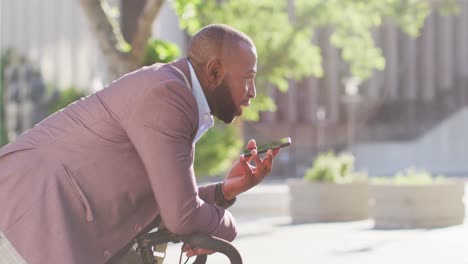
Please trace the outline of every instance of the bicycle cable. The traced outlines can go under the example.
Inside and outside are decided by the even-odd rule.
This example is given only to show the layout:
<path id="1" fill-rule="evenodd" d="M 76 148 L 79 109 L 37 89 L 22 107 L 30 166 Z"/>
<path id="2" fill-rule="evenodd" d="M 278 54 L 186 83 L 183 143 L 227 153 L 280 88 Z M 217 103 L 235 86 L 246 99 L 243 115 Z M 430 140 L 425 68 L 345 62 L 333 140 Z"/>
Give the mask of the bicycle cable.
<path id="1" fill-rule="evenodd" d="M 179 264 L 182 264 L 183 248 L 185 244 L 184 242 L 181 248 L 181 251 L 179 260 Z M 187 264 L 189 259 L 191 258 L 189 256 L 184 263 L 185 264 Z"/>

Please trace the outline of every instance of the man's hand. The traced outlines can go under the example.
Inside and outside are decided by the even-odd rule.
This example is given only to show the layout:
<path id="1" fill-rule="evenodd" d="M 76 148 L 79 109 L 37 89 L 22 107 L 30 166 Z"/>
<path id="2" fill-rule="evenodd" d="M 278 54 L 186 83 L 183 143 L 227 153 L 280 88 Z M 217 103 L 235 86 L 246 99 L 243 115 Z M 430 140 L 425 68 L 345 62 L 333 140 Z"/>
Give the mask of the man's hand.
<path id="1" fill-rule="evenodd" d="M 194 248 L 188 244 L 184 244 L 181 251 L 186 252 L 186 256 L 190 258 L 190 257 L 200 255 L 209 255 L 214 253 L 216 252 L 211 250 L 199 248 Z"/>
<path id="2" fill-rule="evenodd" d="M 265 157 L 263 159 L 258 156 L 256 147 L 257 148 L 255 140 L 251 139 L 247 144 L 246 149 L 250 149 L 252 155 L 247 158 L 242 155 L 234 164 L 228 173 L 227 177 L 224 182 L 222 188 L 223 193 L 226 200 L 230 200 L 261 182 L 265 176 L 271 172 L 274 157 L 278 154 L 279 150 L 280 149 L 268 150 Z M 249 164 L 253 159 L 255 167 Z"/>

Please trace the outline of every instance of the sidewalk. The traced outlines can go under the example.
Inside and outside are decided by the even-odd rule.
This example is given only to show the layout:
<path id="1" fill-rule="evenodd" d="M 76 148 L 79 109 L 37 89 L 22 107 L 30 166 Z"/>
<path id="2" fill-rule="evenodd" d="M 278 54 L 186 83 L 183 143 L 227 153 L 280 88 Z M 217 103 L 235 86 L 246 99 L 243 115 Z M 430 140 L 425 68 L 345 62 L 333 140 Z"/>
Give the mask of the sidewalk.
<path id="1" fill-rule="evenodd" d="M 347 264 L 351 263 L 368 264 L 422 263 L 429 264 L 468 264 L 468 229 L 467 225 L 428 230 L 396 230 L 388 231 L 372 229 L 372 220 L 344 223 L 288 225 L 290 219 L 284 218 L 280 219 L 269 218 L 239 223 L 240 233 L 234 244 L 241 253 L 244 263 L 290 263 Z M 178 263 L 180 245 L 170 245 L 168 253 L 167 263 Z M 209 263 L 227 263 L 224 257 L 218 254 L 208 257 Z"/>
<path id="2" fill-rule="evenodd" d="M 282 263 L 347 264 L 351 263 L 368 264 L 422 263 L 427 264 L 468 264 L 468 224 L 466 220 L 464 225 L 438 229 L 386 230 L 374 230 L 372 220 L 341 223 L 320 223 L 314 224 L 292 225 L 289 216 L 248 217 L 244 216 L 236 217 L 238 224 L 239 234 L 234 243 L 242 255 L 244 262 L 248 264 L 256 263 Z M 168 256 L 165 263 L 179 263 L 180 245 L 170 244 L 168 251 Z M 228 263 L 224 256 L 217 253 L 208 258 L 208 263 Z M 279 188 L 280 192 L 285 191 Z"/>

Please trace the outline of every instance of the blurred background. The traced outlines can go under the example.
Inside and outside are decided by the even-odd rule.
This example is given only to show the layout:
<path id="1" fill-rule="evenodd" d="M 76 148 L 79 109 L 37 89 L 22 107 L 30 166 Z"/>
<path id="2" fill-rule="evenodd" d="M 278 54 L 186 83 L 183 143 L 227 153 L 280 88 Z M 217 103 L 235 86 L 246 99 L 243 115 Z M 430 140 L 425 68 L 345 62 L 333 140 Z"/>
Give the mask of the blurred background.
<path id="1" fill-rule="evenodd" d="M 1 36 L 0 42 L 2 82 L 1 127 L 2 145 L 13 140 L 24 131 L 50 114 L 77 99 L 100 89 L 119 76 L 143 65 L 174 60 L 185 55 L 188 38 L 202 27 L 210 23 L 227 23 L 249 34 L 257 45 L 259 57 L 259 72 L 257 80 L 258 97 L 243 119 L 237 121 L 233 129 L 219 123 L 197 146 L 197 171 L 199 176 L 220 175 L 226 170 L 248 139 L 255 138 L 259 144 L 287 136 L 292 137 L 293 145 L 282 151 L 275 165 L 273 176 L 277 178 L 302 177 L 317 155 L 328 150 L 352 152 L 356 158 L 356 167 L 373 175 L 390 175 L 410 166 L 422 167 L 434 173 L 452 176 L 465 176 L 468 171 L 468 126 L 468 1 L 447 0 L 431 1 L 308 1 L 302 0 L 264 1 L 211 1 L 189 0 L 156 1 L 134 0 L 90 1 L 82 0 L 0 0 Z"/>
<path id="2" fill-rule="evenodd" d="M 185 56 L 189 38 L 202 27 L 212 23 L 226 23 L 250 35 L 256 44 L 258 54 L 257 97 L 242 117 L 229 127 L 219 121 L 196 145 L 195 170 L 200 182 L 216 181 L 222 178 L 249 139 L 254 138 L 260 144 L 291 136 L 293 144 L 279 153 L 271 175 L 263 184 L 242 195 L 231 210 L 239 221 L 240 236 L 235 243 L 250 263 L 468 263 L 466 249 L 468 233 L 465 224 L 465 184 L 468 174 L 468 0 L 105 0 L 0 0 L 0 146 L 7 144 L 38 122 L 69 104 L 103 88 L 118 77 L 142 66 L 160 62 L 169 62 Z M 263 245 L 271 252 L 284 252 L 280 254 L 259 253 L 258 245 Z M 174 264 L 178 248 L 173 247 Z M 378 230 L 391 229 L 393 233 Z"/>

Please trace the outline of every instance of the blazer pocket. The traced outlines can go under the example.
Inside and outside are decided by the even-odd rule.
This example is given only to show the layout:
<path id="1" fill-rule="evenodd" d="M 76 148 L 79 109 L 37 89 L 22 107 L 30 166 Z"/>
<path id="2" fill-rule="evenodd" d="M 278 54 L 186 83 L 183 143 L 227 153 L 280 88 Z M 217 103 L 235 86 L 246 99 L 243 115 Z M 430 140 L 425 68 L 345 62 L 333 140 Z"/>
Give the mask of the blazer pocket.
<path id="1" fill-rule="evenodd" d="M 90 222 L 94 221 L 94 216 L 90 203 L 81 187 L 67 167 L 63 164 L 61 165 L 63 166 L 65 173 L 66 177 L 70 184 L 73 188 L 76 194 L 82 205 L 85 212 L 86 218 L 87 221 Z"/>

